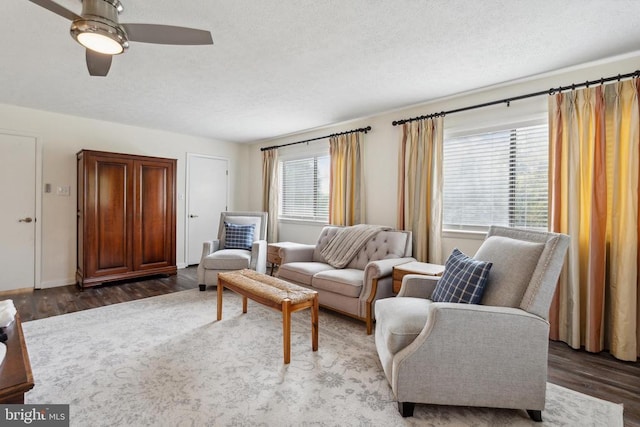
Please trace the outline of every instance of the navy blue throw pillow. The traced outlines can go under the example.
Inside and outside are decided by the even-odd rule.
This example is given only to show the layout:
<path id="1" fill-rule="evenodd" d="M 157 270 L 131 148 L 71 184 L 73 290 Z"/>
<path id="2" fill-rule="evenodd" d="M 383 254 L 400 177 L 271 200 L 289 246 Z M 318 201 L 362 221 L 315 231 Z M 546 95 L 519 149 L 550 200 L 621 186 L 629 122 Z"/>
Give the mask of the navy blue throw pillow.
<path id="1" fill-rule="evenodd" d="M 489 272 L 492 266 L 492 262 L 487 262 L 476 260 L 467 256 L 456 248 L 449 257 L 445 264 L 445 270 L 437 285 L 432 295 L 431 300 L 435 302 L 449 302 L 460 303 L 479 304 L 481 300 L 487 281 Z"/>
<path id="2" fill-rule="evenodd" d="M 224 222 L 225 230 L 225 249 L 240 249 L 251 250 L 254 239 L 255 224 L 242 225 Z"/>

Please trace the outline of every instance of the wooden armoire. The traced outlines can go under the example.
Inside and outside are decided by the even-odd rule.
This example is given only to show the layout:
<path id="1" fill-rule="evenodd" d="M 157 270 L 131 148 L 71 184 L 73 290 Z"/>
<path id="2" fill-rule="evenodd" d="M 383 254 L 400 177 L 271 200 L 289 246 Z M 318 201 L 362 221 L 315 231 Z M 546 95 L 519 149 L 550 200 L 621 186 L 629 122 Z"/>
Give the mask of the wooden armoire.
<path id="1" fill-rule="evenodd" d="M 176 273 L 176 159 L 171 159 L 85 150 L 77 152 L 77 283 L 82 288 L 101 284 L 107 282 L 149 275 Z"/>

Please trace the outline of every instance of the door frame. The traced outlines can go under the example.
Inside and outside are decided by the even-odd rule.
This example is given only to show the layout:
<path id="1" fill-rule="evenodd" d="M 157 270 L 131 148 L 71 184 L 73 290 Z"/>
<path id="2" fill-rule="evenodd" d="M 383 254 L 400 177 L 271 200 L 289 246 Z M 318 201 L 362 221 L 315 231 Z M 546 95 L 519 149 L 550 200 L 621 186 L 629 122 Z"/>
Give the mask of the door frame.
<path id="1" fill-rule="evenodd" d="M 185 183 L 186 197 L 184 221 L 185 237 L 183 260 L 184 260 L 183 265 L 178 267 L 183 268 L 189 265 L 189 250 L 190 242 L 189 227 L 190 195 L 190 182 L 189 182 L 191 159 L 195 157 L 226 161 L 228 171 L 230 170 L 230 160 L 226 157 L 204 154 L 186 152 Z M 226 196 L 225 205 L 229 208 L 229 198 L 230 182 L 229 173 L 227 171 L 226 190 Z"/>
<path id="2" fill-rule="evenodd" d="M 33 289 L 40 289 L 42 278 L 42 225 L 43 221 L 42 214 L 42 198 L 43 194 L 42 173 L 42 164 L 43 160 L 42 155 L 43 150 L 42 139 L 36 132 L 22 131 L 11 129 L 0 128 L 0 133 L 7 135 L 18 136 L 32 138 L 35 140 L 35 188 L 34 194 L 35 198 L 34 202 L 35 216 L 34 254 L 34 264 L 33 268 L 34 274 L 34 278 Z"/>

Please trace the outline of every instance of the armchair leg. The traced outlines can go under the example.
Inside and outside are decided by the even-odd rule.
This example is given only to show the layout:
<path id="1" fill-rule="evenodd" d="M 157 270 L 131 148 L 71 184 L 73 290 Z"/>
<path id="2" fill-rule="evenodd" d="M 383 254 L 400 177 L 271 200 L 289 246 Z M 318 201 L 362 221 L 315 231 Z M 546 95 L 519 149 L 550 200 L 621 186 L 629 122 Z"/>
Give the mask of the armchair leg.
<path id="1" fill-rule="evenodd" d="M 201 291 L 205 291 L 206 289 L 206 284 L 199 284 L 199 290 Z"/>
<path id="2" fill-rule="evenodd" d="M 415 406 L 415 403 L 411 402 L 398 402 L 398 407 L 399 411 L 403 418 L 404 417 L 412 417 L 413 415 L 414 410 Z"/>
<path id="3" fill-rule="evenodd" d="M 527 410 L 527 412 L 529 416 L 533 421 L 538 422 L 542 422 L 541 410 Z"/>

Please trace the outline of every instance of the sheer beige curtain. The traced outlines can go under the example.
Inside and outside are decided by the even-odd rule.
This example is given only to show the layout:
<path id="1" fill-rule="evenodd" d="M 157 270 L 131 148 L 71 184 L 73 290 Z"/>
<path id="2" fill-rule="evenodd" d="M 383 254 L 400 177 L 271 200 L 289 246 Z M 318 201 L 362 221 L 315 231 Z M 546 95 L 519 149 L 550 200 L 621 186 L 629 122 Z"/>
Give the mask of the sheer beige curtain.
<path id="1" fill-rule="evenodd" d="M 278 198 L 279 191 L 278 174 L 278 153 L 276 149 L 264 150 L 263 153 L 262 181 L 263 185 L 262 208 L 264 212 L 268 212 L 267 236 L 268 242 L 278 242 L 278 207 L 279 203 Z"/>
<path id="2" fill-rule="evenodd" d="M 353 225 L 363 223 L 365 219 L 365 204 L 363 170 L 363 158 L 362 143 L 363 135 L 360 131 L 331 137 L 329 142 L 330 146 L 330 189 L 329 212 L 329 223 L 336 225 Z"/>
<path id="3" fill-rule="evenodd" d="M 550 172 L 550 226 L 551 230 L 569 234 L 572 238 L 566 262 L 550 312 L 551 338 L 563 341 L 576 349 L 583 345 L 587 351 L 597 352 L 607 349 L 616 357 L 623 360 L 635 361 L 640 353 L 640 333 L 639 250 L 640 232 L 638 212 L 639 205 L 640 113 L 638 97 L 640 81 L 633 80 L 554 95 L 549 98 L 550 148 L 549 164 Z"/>
<path id="4" fill-rule="evenodd" d="M 398 219 L 397 228 L 403 230 L 411 230 L 413 234 L 413 256 L 420 261 L 438 263 L 442 261 L 441 237 L 442 221 L 442 182 L 443 138 L 443 117 L 415 121 L 403 124 L 399 155 L 398 196 Z"/>

